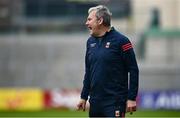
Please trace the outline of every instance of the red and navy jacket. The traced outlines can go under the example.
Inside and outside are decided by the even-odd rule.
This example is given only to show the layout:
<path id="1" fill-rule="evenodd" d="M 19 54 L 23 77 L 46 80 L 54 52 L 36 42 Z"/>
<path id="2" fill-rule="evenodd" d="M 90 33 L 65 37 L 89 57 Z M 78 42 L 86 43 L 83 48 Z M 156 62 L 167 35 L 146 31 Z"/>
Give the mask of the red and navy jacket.
<path id="1" fill-rule="evenodd" d="M 89 95 L 91 99 L 96 100 L 100 99 L 109 98 L 120 98 L 125 100 L 129 99 L 131 100 L 135 100 L 137 95 L 138 89 L 139 71 L 132 45 L 128 38 L 118 32 L 112 27 L 112 29 L 103 36 L 101 37 L 95 37 L 91 36 L 87 41 L 86 49 L 85 66 L 85 73 L 81 95 L 81 98 L 87 100 Z"/>

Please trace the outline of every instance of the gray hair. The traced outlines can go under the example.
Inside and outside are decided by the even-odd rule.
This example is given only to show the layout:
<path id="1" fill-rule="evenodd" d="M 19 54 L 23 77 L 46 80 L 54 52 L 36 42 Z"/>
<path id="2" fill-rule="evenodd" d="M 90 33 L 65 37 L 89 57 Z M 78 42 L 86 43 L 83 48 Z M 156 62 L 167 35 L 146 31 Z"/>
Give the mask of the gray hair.
<path id="1" fill-rule="evenodd" d="M 110 27 L 111 25 L 111 18 L 112 14 L 106 6 L 103 5 L 99 5 L 94 7 L 89 8 L 88 13 L 90 14 L 92 11 L 96 11 L 96 15 L 97 19 L 103 18 L 103 25 L 106 26 Z"/>

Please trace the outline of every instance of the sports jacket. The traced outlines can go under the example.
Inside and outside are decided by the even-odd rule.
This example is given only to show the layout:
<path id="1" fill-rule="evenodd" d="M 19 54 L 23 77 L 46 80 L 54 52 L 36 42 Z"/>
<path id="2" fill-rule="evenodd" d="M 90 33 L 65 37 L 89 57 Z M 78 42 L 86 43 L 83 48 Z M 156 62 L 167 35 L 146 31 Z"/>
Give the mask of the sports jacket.
<path id="1" fill-rule="evenodd" d="M 117 98 L 123 100 L 128 100 L 126 99 L 135 100 L 137 95 L 138 90 L 138 86 L 139 72 L 135 56 L 132 45 L 128 38 L 118 32 L 112 27 L 113 28 L 102 37 L 94 37 L 92 36 L 87 40 L 85 62 L 85 74 L 83 84 L 83 88 L 81 94 L 81 98 L 87 100 L 89 95 L 90 96 L 90 100 L 98 100 L 112 98 Z M 128 86 L 128 82 L 129 80 L 129 84 Z"/>

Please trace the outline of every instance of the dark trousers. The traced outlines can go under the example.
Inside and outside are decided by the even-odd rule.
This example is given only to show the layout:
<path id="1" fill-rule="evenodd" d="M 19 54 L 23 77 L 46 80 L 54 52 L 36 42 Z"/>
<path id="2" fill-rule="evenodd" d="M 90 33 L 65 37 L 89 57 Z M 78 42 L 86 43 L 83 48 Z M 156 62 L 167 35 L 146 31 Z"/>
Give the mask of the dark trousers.
<path id="1" fill-rule="evenodd" d="M 125 103 L 120 103 L 116 104 L 116 102 L 102 101 L 93 101 L 95 102 L 91 102 L 90 105 L 89 113 L 89 117 L 123 117 L 121 118 L 125 117 L 126 103 L 124 102 Z"/>

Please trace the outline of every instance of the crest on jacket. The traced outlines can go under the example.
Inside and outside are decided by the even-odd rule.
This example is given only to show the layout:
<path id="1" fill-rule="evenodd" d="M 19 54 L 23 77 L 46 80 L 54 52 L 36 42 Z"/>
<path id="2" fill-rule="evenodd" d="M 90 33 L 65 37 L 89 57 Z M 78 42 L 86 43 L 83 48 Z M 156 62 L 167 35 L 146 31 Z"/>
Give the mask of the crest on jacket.
<path id="1" fill-rule="evenodd" d="M 105 46 L 105 48 L 109 48 L 110 46 L 110 42 L 107 42 Z"/>

